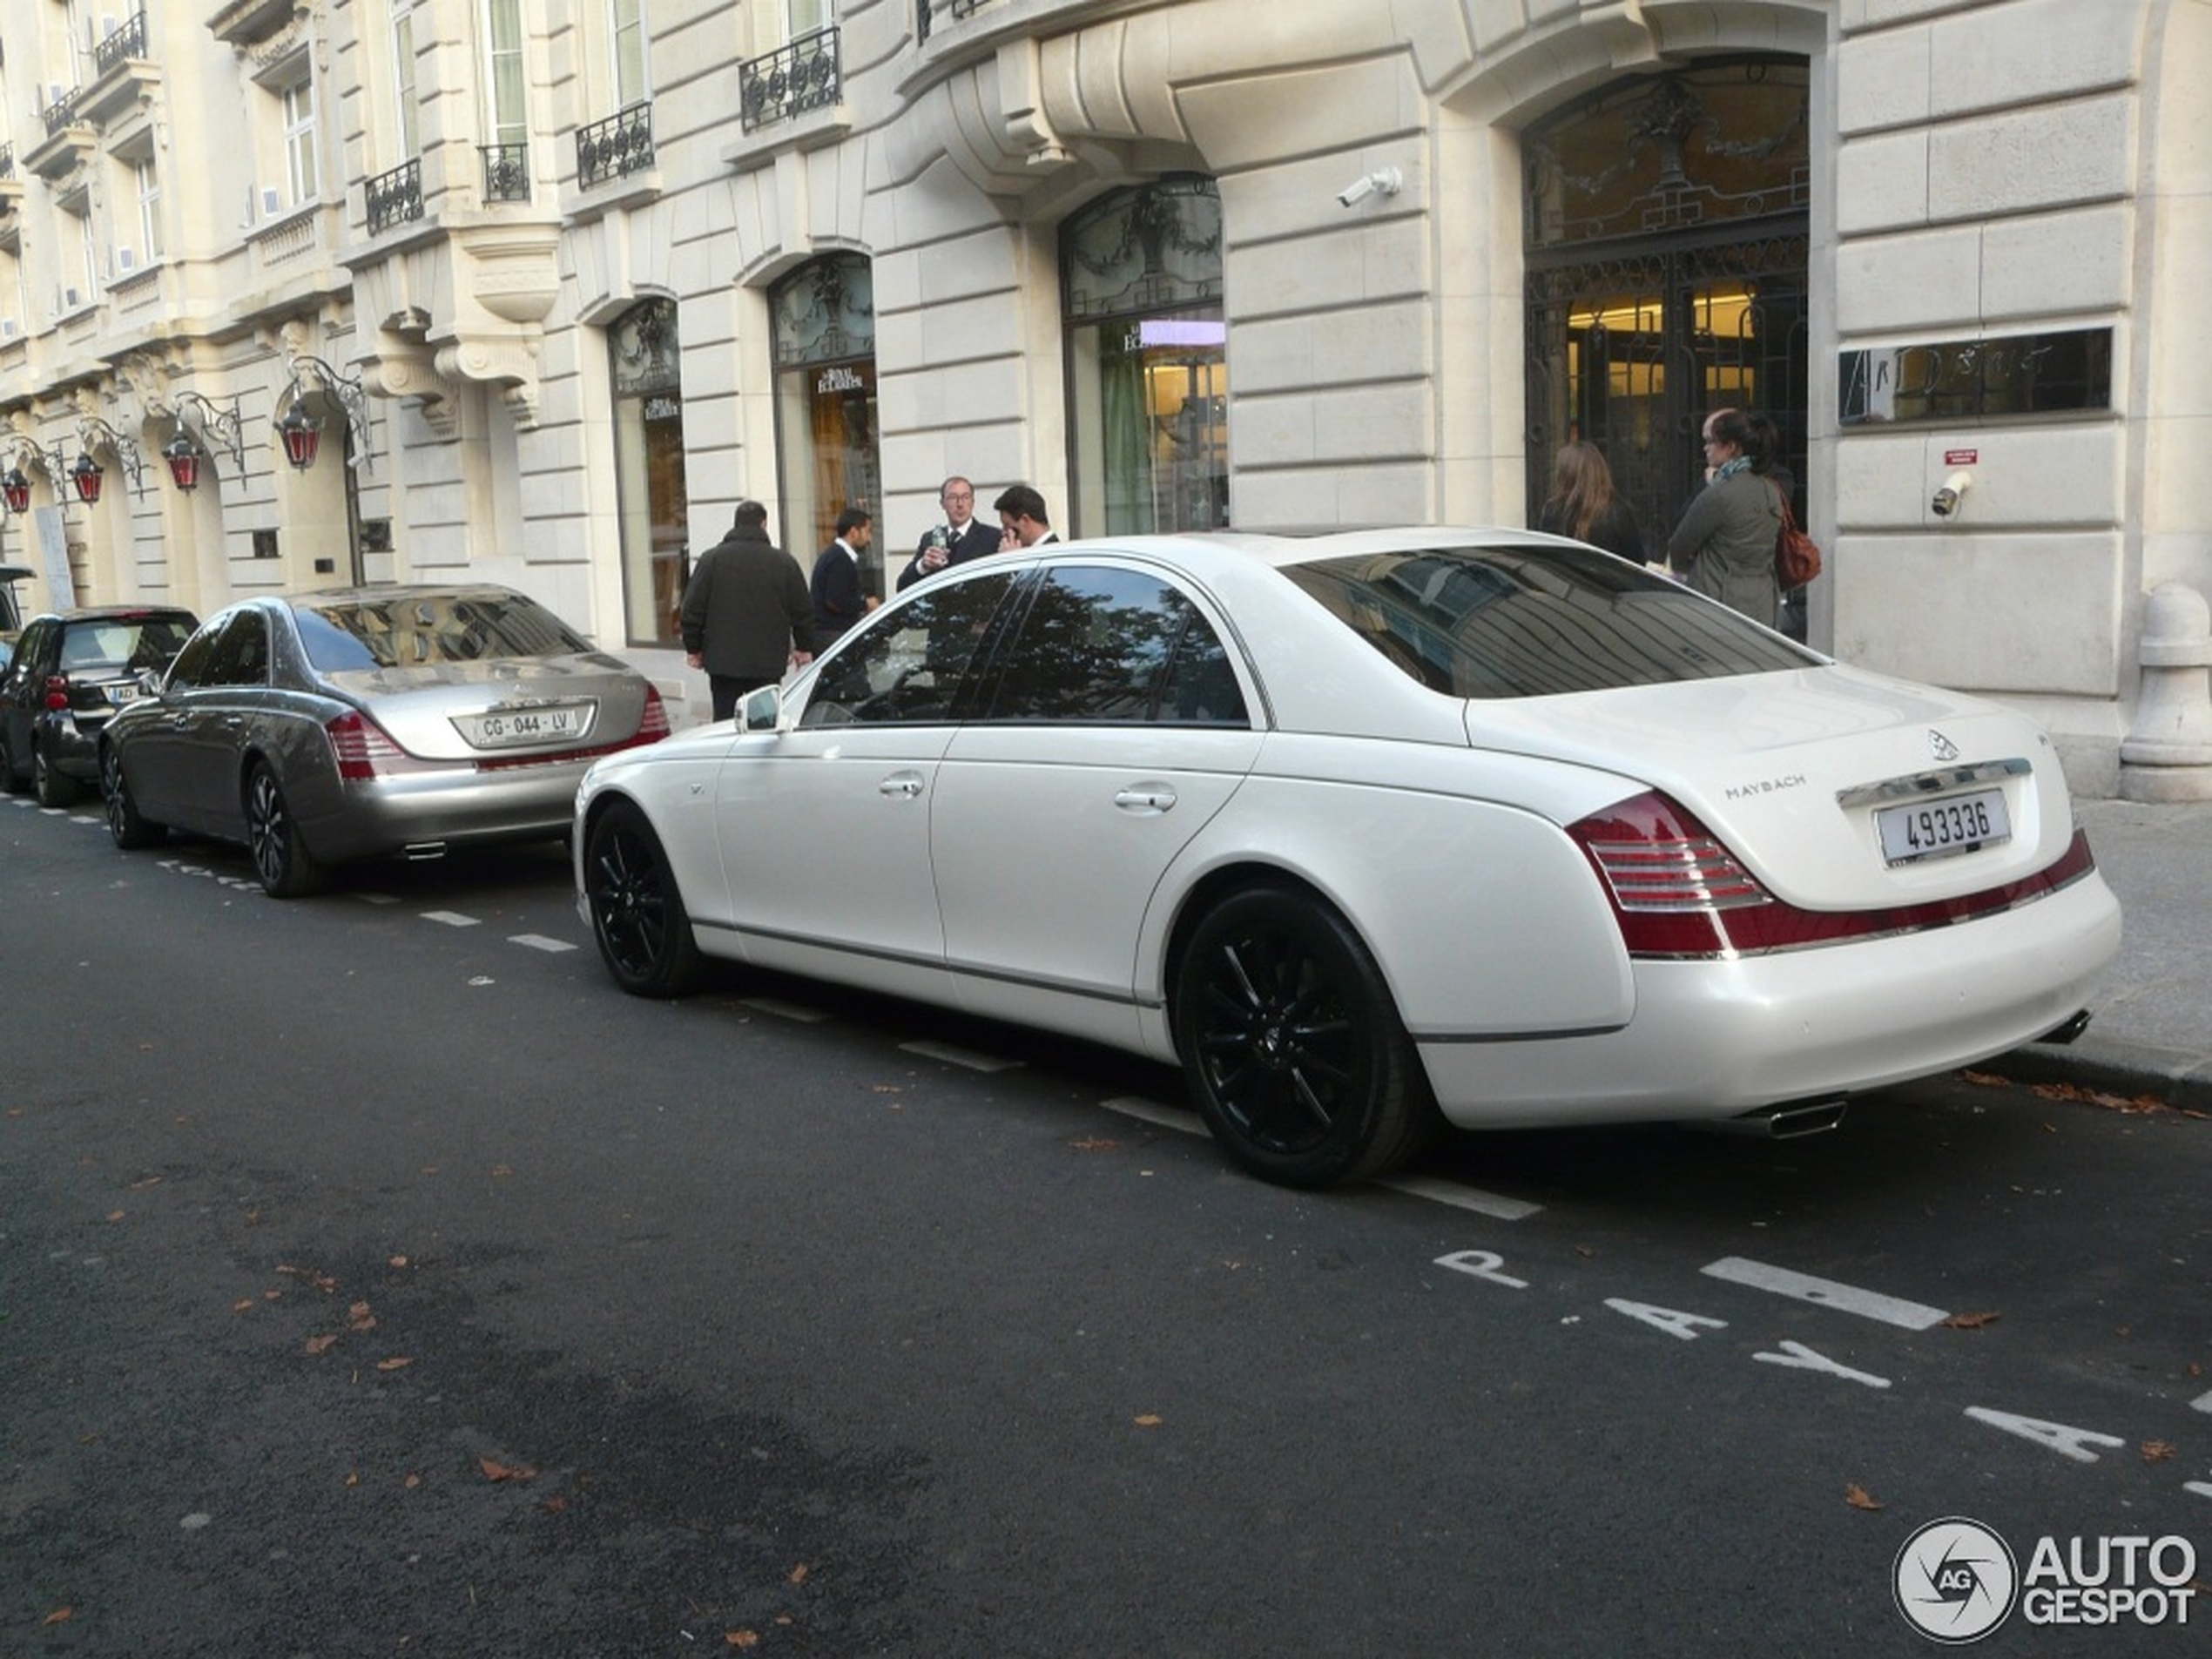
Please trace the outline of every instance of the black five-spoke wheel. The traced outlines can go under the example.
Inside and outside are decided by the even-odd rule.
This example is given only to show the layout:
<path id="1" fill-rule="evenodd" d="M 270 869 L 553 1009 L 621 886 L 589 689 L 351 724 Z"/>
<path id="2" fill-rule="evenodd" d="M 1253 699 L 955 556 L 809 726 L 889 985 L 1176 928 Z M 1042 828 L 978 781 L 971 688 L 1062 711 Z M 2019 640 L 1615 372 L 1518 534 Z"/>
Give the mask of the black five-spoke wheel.
<path id="1" fill-rule="evenodd" d="M 252 769 L 246 784 L 246 813 L 249 853 L 264 891 L 276 898 L 300 897 L 318 890 L 325 878 L 323 869 L 307 849 L 283 791 L 271 768 L 259 762 Z"/>
<path id="2" fill-rule="evenodd" d="M 1413 1155 L 1433 1128 L 1437 1115 L 1415 1052 L 1374 960 L 1341 916 L 1316 900 L 1288 888 L 1260 887 L 1237 894 L 1217 904 L 1197 926 L 1181 962 L 1173 1000 L 1177 1042 L 1191 1093 L 1213 1133 L 1238 1163 L 1265 1178 L 1294 1186 L 1315 1187 L 1379 1176 Z"/>
<path id="3" fill-rule="evenodd" d="M 155 845 L 165 837 L 164 826 L 144 818 L 138 810 L 118 752 L 111 745 L 101 750 L 100 765 L 102 786 L 105 797 L 105 819 L 115 846 L 128 850 Z"/>
<path id="4" fill-rule="evenodd" d="M 610 803 L 593 819 L 585 845 L 584 872 L 586 894 L 597 942 L 610 972 L 624 991 L 642 996 L 673 997 L 690 990 L 697 981 L 700 959 L 688 915 L 663 848 L 640 809 L 625 799 Z"/>

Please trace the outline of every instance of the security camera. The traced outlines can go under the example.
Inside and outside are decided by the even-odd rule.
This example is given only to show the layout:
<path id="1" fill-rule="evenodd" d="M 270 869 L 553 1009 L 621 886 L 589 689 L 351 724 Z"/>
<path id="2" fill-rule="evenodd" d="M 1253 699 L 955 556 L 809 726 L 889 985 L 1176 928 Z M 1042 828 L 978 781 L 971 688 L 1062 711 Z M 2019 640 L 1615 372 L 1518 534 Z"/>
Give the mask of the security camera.
<path id="1" fill-rule="evenodd" d="M 1952 472 L 1931 501 L 1931 509 L 1938 517 L 1948 517 L 1959 510 L 1963 495 L 1972 484 L 1973 477 L 1970 472 L 1962 469 Z"/>
<path id="2" fill-rule="evenodd" d="M 1404 176 L 1398 167 L 1386 167 L 1367 173 L 1338 193 L 1337 199 L 1342 206 L 1349 208 L 1377 191 L 1387 195 L 1396 195 L 1402 187 Z"/>

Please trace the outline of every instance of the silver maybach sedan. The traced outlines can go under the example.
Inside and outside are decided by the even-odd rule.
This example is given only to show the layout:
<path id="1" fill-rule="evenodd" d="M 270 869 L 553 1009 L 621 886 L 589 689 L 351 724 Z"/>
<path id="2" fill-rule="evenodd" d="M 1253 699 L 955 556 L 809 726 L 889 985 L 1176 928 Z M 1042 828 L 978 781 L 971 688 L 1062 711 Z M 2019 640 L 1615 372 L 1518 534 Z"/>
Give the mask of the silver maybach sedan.
<path id="1" fill-rule="evenodd" d="M 577 781 L 596 757 L 666 737 L 670 725 L 657 689 L 628 664 L 592 648 L 536 601 L 506 587 L 482 583 L 455 586 L 389 585 L 243 600 L 201 625 L 160 679 L 109 723 L 101 740 L 101 773 L 111 836 L 124 849 L 153 844 L 171 827 L 246 844 L 263 887 L 277 898 L 314 891 L 330 865 L 386 856 L 434 857 L 465 843 L 558 837 L 568 832 Z"/>

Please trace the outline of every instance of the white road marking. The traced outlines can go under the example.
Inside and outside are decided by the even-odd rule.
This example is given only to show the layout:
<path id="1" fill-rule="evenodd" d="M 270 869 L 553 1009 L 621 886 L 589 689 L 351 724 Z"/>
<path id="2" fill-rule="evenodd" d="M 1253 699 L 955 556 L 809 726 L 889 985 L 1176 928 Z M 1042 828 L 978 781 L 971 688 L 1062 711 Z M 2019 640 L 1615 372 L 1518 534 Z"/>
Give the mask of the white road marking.
<path id="1" fill-rule="evenodd" d="M 743 1000 L 743 1005 L 775 1016 L 801 1023 L 819 1023 L 827 1022 L 832 1017 L 826 1010 L 807 1005 L 773 998 L 750 998 Z"/>
<path id="2" fill-rule="evenodd" d="M 1913 1330 L 1925 1330 L 1948 1317 L 1946 1311 L 1743 1258 L 1730 1257 L 1710 1264 L 1700 1271 L 1707 1276 Z"/>
<path id="3" fill-rule="evenodd" d="M 1502 1220 L 1517 1221 L 1541 1212 L 1542 1205 L 1475 1189 L 1433 1176 L 1387 1177 L 1375 1184 L 1421 1198 L 1474 1211 Z"/>
<path id="4" fill-rule="evenodd" d="M 1964 1412 L 1971 1419 L 2047 1447 L 2072 1460 L 2090 1464 L 2100 1460 L 2092 1446 L 2117 1450 L 2128 1444 L 2122 1438 L 2059 1423 L 1973 1406 Z"/>
<path id="5" fill-rule="evenodd" d="M 2201 1413 L 2212 1413 L 2212 1392 L 2208 1392 L 2192 1402 L 2192 1408 Z"/>
<path id="6" fill-rule="evenodd" d="M 1195 1114 L 1169 1107 L 1141 1097 L 1127 1096 L 1109 1098 L 1101 1103 L 1105 1109 L 1175 1131 L 1203 1137 L 1208 1134 L 1203 1123 Z"/>
<path id="7" fill-rule="evenodd" d="M 432 911 L 420 914 L 421 919 L 456 928 L 480 926 L 479 920 L 462 914 L 449 911 Z"/>
<path id="8" fill-rule="evenodd" d="M 1793 1340 L 1785 1339 L 1781 1344 L 1782 1352 L 1757 1352 L 1753 1355 L 1754 1360 L 1791 1368 L 1815 1371 L 1880 1389 L 1886 1389 L 1892 1386 L 1890 1379 L 1844 1366 Z"/>
<path id="9" fill-rule="evenodd" d="M 508 942 L 550 954 L 557 954 L 574 950 L 578 948 L 572 942 L 533 934 L 509 936 Z"/>
<path id="10" fill-rule="evenodd" d="M 1506 1274 L 1501 1270 L 1504 1258 L 1494 1252 L 1477 1250 L 1453 1252 L 1437 1258 L 1434 1264 L 1494 1282 L 1510 1288 L 1523 1289 L 1529 1287 L 1527 1281 Z"/>
<path id="11" fill-rule="evenodd" d="M 995 1072 L 1020 1068 L 1023 1062 L 928 1040 L 922 1040 L 900 1045 L 904 1051 L 982 1072 Z"/>

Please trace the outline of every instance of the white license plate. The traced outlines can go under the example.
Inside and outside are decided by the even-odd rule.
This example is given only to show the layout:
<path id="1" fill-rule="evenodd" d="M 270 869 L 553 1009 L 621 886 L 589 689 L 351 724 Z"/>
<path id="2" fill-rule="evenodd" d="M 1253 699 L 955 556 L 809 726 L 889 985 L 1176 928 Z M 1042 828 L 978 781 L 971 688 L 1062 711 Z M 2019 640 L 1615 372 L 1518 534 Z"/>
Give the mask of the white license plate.
<path id="1" fill-rule="evenodd" d="M 132 683 L 111 685 L 106 691 L 107 700 L 113 705 L 120 705 L 135 700 L 139 694 L 139 686 Z"/>
<path id="2" fill-rule="evenodd" d="M 456 719 L 467 740 L 478 748 L 496 748 L 579 740 L 592 725 L 596 705 L 587 702 L 502 710 Z"/>
<path id="3" fill-rule="evenodd" d="M 1892 867 L 1919 860 L 1971 853 L 2010 840 L 2012 833 L 2003 791 L 1991 789 L 1877 810 L 1875 817 L 1885 860 Z"/>

